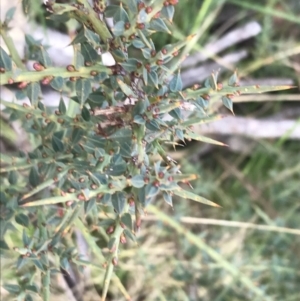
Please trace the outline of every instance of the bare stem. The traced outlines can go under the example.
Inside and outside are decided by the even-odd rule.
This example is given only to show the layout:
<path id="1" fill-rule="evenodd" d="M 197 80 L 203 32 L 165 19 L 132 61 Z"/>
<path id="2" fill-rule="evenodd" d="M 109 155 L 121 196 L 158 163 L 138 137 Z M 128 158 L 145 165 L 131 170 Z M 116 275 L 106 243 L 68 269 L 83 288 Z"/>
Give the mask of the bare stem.
<path id="1" fill-rule="evenodd" d="M 13 61 L 14 61 L 17 67 L 24 70 L 25 68 L 25 67 L 16 49 L 13 41 L 9 35 L 7 35 L 7 31 L 5 29 L 1 28 L 0 29 L 0 33 L 8 49 Z M 1 84 L 2 86 L 2 83 Z"/>
<path id="2" fill-rule="evenodd" d="M 109 257 L 107 263 L 106 270 L 104 278 L 103 287 L 103 292 L 101 297 L 101 301 L 105 301 L 108 291 L 111 279 L 113 275 L 113 271 L 114 267 L 117 263 L 118 259 L 118 255 L 120 240 L 122 234 L 124 229 L 122 227 L 120 221 L 120 216 L 119 218 L 118 216 L 115 230 L 112 236 L 111 237 L 112 239 L 115 238 L 115 244 L 112 249 Z M 128 210 L 129 205 L 127 205 L 124 211 L 125 212 L 129 211 Z"/>
<path id="3" fill-rule="evenodd" d="M 51 269 L 47 268 L 47 271 L 43 273 L 42 274 L 42 295 L 43 301 L 49 301 L 50 299 L 50 270 Z"/>
<path id="4" fill-rule="evenodd" d="M 42 71 L 25 71 L 16 76 L 14 76 L 13 72 L 6 72 L 3 74 L 1 74 L 0 81 L 0 85 L 8 84 L 12 79 L 14 83 L 19 82 L 34 82 L 42 80 L 45 78 L 59 76 L 63 78 L 78 77 L 86 77 L 88 78 L 92 76 L 91 73 L 93 71 L 99 72 L 104 72 L 110 75 L 112 73 L 111 69 L 106 67 L 102 65 L 97 65 L 89 67 L 83 67 L 78 70 L 71 72 L 67 71 L 66 68 L 58 67 L 51 67 L 46 69 Z"/>
<path id="5" fill-rule="evenodd" d="M 88 13 L 89 14 L 80 16 L 82 21 L 86 16 L 89 22 L 87 22 L 87 26 L 91 26 L 93 29 L 100 37 L 106 43 L 108 39 L 112 39 L 113 38 L 105 23 L 106 22 L 101 21 L 98 16 L 89 3 L 88 0 L 77 0 L 77 2 L 83 4 L 85 8 L 88 12 Z"/>

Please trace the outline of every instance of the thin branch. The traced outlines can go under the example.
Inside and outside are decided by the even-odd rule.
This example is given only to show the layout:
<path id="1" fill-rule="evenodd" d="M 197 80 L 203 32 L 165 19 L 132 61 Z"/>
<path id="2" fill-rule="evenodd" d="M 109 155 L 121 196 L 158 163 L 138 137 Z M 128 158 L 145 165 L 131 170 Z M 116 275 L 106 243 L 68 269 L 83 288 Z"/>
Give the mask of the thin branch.
<path id="1" fill-rule="evenodd" d="M 11 37 L 7 34 L 6 30 L 2 28 L 0 28 L 0 33 L 7 47 L 12 59 L 18 68 L 23 69 L 21 70 L 26 70 L 26 69 L 16 49 L 15 44 Z M 2 86 L 2 83 L 1 84 Z"/>
<path id="2" fill-rule="evenodd" d="M 43 301 L 49 301 L 50 299 L 50 270 L 51 269 L 47 268 L 47 271 L 43 273 L 42 274 L 42 295 Z"/>
<path id="3" fill-rule="evenodd" d="M 9 83 L 13 77 L 13 83 L 22 82 L 33 82 L 40 81 L 46 78 L 49 78 L 49 83 L 54 77 L 59 76 L 65 78 L 75 77 L 78 78 L 83 77 L 83 78 L 87 77 L 88 78 L 92 77 L 91 72 L 104 72 L 108 74 L 108 75 L 112 74 L 111 69 L 99 64 L 91 67 L 83 67 L 78 70 L 71 72 L 67 71 L 66 68 L 58 67 L 50 67 L 41 71 L 25 71 L 17 76 L 15 76 L 13 71 L 9 72 L 5 72 L 4 74 L 1 74 L 0 81 L 0 85 L 4 85 Z"/>
<path id="4" fill-rule="evenodd" d="M 90 23 L 95 31 L 105 43 L 107 40 L 112 38 L 112 36 L 105 23 L 106 22 L 101 21 L 98 16 L 89 3 L 88 0 L 79 0 L 76 2 L 83 4 L 85 8 L 88 12 L 88 18 L 90 22 Z M 84 15 L 84 13 L 82 17 L 83 20 Z"/>
<path id="5" fill-rule="evenodd" d="M 240 228 L 251 229 L 265 231 L 269 231 L 273 232 L 290 234 L 295 235 L 299 235 L 300 237 L 300 229 L 296 229 L 267 225 L 263 225 L 250 223 L 246 222 L 232 221 L 215 219 L 205 218 L 185 217 L 181 217 L 180 222 L 187 224 L 194 224 L 192 225 L 198 224 L 209 225 L 220 226 Z M 144 215 L 143 220 L 148 221 L 156 221 L 160 219 L 154 215 L 149 215 L 149 214 L 145 216 Z"/>
<path id="6" fill-rule="evenodd" d="M 111 239 L 115 239 L 114 245 L 110 251 L 111 253 L 108 258 L 107 263 L 106 270 L 103 283 L 103 290 L 101 298 L 101 301 L 105 301 L 108 291 L 111 279 L 112 279 L 113 275 L 114 266 L 117 264 L 118 260 L 118 256 L 120 240 L 122 234 L 124 230 L 121 225 L 119 216 L 116 221 L 116 226 L 113 234 L 111 235 Z M 124 212 L 128 212 L 128 206 L 130 205 L 127 205 Z"/>

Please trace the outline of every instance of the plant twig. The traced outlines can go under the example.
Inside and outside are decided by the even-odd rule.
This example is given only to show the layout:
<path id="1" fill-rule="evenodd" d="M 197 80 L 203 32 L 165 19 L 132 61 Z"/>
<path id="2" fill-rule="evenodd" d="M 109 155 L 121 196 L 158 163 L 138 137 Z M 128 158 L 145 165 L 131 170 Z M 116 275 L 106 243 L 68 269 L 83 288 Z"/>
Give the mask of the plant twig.
<path id="1" fill-rule="evenodd" d="M 187 224 L 191 224 L 196 225 L 196 224 L 211 225 L 215 226 L 241 228 L 257 230 L 265 231 L 269 231 L 273 232 L 290 234 L 295 235 L 300 235 L 300 229 L 295 229 L 291 228 L 281 227 L 271 225 L 267 225 L 257 224 L 247 222 L 233 221 L 216 219 L 208 218 L 200 218 L 185 216 L 180 218 L 180 222 Z M 148 221 L 156 221 L 160 219 L 157 216 L 153 215 L 148 215 L 143 217 L 143 220 Z"/>
<path id="2" fill-rule="evenodd" d="M 8 84 L 11 79 L 15 82 L 34 82 L 43 80 L 45 78 L 49 77 L 53 78 L 57 76 L 64 78 L 77 77 L 89 78 L 92 77 L 91 72 L 93 71 L 100 72 L 104 72 L 108 74 L 112 73 L 110 68 L 108 68 L 100 64 L 90 67 L 83 67 L 78 70 L 71 72 L 67 71 L 66 68 L 58 67 L 51 67 L 46 69 L 42 71 L 25 71 L 15 77 L 13 72 L 6 72 L 3 74 L 1 74 L 0 81 L 0 85 Z"/>
<path id="3" fill-rule="evenodd" d="M 51 269 L 47 268 L 47 271 L 43 273 L 42 274 L 42 295 L 43 301 L 49 301 L 50 299 L 50 270 Z"/>
<path id="4" fill-rule="evenodd" d="M 95 31 L 105 43 L 107 40 L 112 38 L 112 36 L 105 23 L 106 22 L 101 21 L 87 0 L 79 0 L 76 2 L 83 4 L 85 8 L 88 12 L 88 18 L 90 22 L 90 23 Z M 84 13 L 82 17 L 81 15 L 82 19 L 84 17 Z"/>
<path id="5" fill-rule="evenodd" d="M 16 49 L 14 42 L 10 36 L 8 35 L 7 34 L 6 30 L 2 28 L 0 28 L 0 33 L 8 49 L 13 61 L 14 61 L 17 67 L 23 70 L 25 70 L 26 69 Z M 1 75 L 1 80 L 3 76 L 4 75 Z M 2 86 L 2 83 L 1 84 Z"/>
<path id="6" fill-rule="evenodd" d="M 88 245 L 91 250 L 96 257 L 99 262 L 103 262 L 105 259 L 103 255 L 101 250 L 93 238 L 87 230 L 87 229 L 81 220 L 77 219 L 75 222 L 75 225 L 80 231 L 87 242 Z M 118 277 L 119 276 L 116 276 L 114 272 L 112 272 L 113 276 L 112 275 L 112 279 L 116 286 L 122 293 L 126 299 L 127 300 L 131 300 L 131 299 L 128 293 Z"/>
<path id="7" fill-rule="evenodd" d="M 101 298 L 101 301 L 105 301 L 108 291 L 110 282 L 113 275 L 113 271 L 114 267 L 117 263 L 118 259 L 118 255 L 120 240 L 122 234 L 124 229 L 122 227 L 120 222 L 120 218 L 118 216 L 115 229 L 113 234 L 110 239 L 115 239 L 115 243 L 110 251 L 111 253 L 107 261 L 106 271 L 104 277 L 103 286 L 103 290 Z M 127 205 L 124 212 L 128 212 L 128 205 Z"/>

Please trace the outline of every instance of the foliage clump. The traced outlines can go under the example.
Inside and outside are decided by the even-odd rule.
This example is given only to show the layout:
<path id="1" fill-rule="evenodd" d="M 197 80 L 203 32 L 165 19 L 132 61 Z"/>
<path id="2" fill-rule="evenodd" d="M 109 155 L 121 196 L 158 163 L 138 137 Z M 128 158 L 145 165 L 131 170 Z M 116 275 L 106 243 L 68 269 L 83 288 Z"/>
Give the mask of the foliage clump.
<path id="1" fill-rule="evenodd" d="M 124 0 L 115 5 L 106 5 L 104 1 L 94 1 L 93 7 L 86 0 L 79 0 L 72 4 L 63 4 L 48 0 L 47 7 L 53 21 L 64 22 L 74 18 L 81 25 L 72 43 L 74 51 L 73 63 L 64 67 L 54 66 L 45 46 L 31 36 L 26 34 L 26 50 L 24 59 L 19 57 L 9 36 L 9 24 L 15 9 L 10 9 L 1 25 L 1 34 L 9 52 L 1 47 L 0 59 L 1 85 L 17 85 L 16 99 L 21 100 L 28 96 L 31 105 L 3 101 L 5 112 L 12 121 L 19 120 L 26 132 L 34 138 L 35 148 L 27 154 L 21 150 L 13 155 L 1 154 L 1 242 L 1 251 L 8 252 L 11 248 L 4 238 L 6 233 L 14 230 L 16 225 L 22 226 L 23 231 L 18 243 L 13 250 L 16 257 L 16 271 L 25 271 L 18 284 L 6 284 L 6 289 L 11 293 L 20 297 L 30 298 L 37 294 L 41 294 L 44 300 L 49 300 L 51 275 L 61 270 L 69 271 L 71 261 L 81 269 L 89 262 L 82 259 L 74 247 L 69 246 L 65 237 L 69 230 L 81 223 L 90 228 L 105 227 L 108 239 L 102 300 L 105 300 L 114 266 L 118 263 L 119 243 L 126 243 L 128 239 L 134 240 L 136 232 L 140 227 L 144 208 L 159 195 L 171 206 L 173 194 L 214 206 L 218 205 L 182 188 L 179 183 L 187 183 L 197 177 L 192 174 L 182 174 L 178 165 L 167 155 L 166 146 L 170 144 L 174 146 L 180 141 L 191 139 L 213 143 L 219 142 L 198 135 L 193 130 L 194 125 L 211 121 L 221 116 L 206 113 L 210 95 L 219 95 L 226 107 L 232 111 L 232 97 L 240 94 L 282 89 L 286 87 L 239 87 L 236 73 L 231 76 L 226 87 L 217 82 L 217 74 L 212 74 L 203 87 L 197 86 L 183 89 L 179 68 L 182 58 L 179 51 L 192 40 L 194 36 L 157 50 L 150 36 L 157 32 L 171 33 L 174 10 L 178 0 L 137 1 L 133 0 Z M 49 86 L 58 92 L 59 104 L 57 108 L 45 106 L 41 85 Z M 102 53 L 110 53 L 115 63 L 108 67 L 102 60 Z M 113 209 L 114 218 L 100 219 L 99 214 L 108 210 Z M 23 62 L 33 60 L 33 71 L 28 70 Z M 38 274 L 41 278 L 40 288 L 36 283 Z"/>

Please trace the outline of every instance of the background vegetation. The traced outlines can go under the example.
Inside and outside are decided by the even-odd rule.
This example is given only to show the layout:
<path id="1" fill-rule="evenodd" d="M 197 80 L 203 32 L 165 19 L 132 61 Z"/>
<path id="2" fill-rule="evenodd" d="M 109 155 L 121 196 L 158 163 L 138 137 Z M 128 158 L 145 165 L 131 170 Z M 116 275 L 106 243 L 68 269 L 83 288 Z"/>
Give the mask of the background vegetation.
<path id="1" fill-rule="evenodd" d="M 162 212 L 150 206 L 142 224 L 137 244 L 129 243 L 121 253 L 116 271 L 123 285 L 117 279 L 113 279 L 110 300 L 126 300 L 128 295 L 134 300 L 202 300 L 213 301 L 255 300 L 250 291 L 246 296 L 243 287 L 237 284 L 237 280 L 247 282 L 255 292 L 257 285 L 263 285 L 266 300 L 291 301 L 300 299 L 300 258 L 299 199 L 300 165 L 299 140 L 290 140 L 288 133 L 282 138 L 260 140 L 239 138 L 244 147 L 233 152 L 230 148 L 216 147 L 207 148 L 200 142 L 189 143 L 187 147 L 178 149 L 177 159 L 185 172 L 201 174 L 200 178 L 192 182 L 195 192 L 221 205 L 220 210 L 184 200 L 174 200 L 172 209 L 159 199 L 155 205 L 162 207 Z M 300 72 L 299 63 L 300 43 L 299 19 L 300 5 L 298 0 L 282 1 L 278 0 L 254 1 L 216 0 L 194 1 L 188 0 L 178 3 L 175 20 L 177 30 L 172 37 L 160 34 L 155 41 L 158 45 L 189 34 L 195 29 L 201 34 L 192 52 L 250 20 L 257 20 L 262 27 L 262 32 L 252 39 L 233 46 L 230 51 L 245 48 L 251 55 L 237 65 L 244 78 L 264 79 L 273 77 L 290 79 L 299 86 Z M 242 116 L 269 117 L 291 109 L 297 112 L 299 103 L 285 101 L 286 91 L 273 102 L 273 94 L 269 94 L 265 102 L 251 102 L 235 104 L 235 114 Z M 98 300 L 97 291 L 101 290 L 102 271 L 90 265 L 90 274 L 83 279 L 82 275 L 71 275 L 71 279 L 76 279 L 75 296 L 78 300 Z M 58 282 L 58 286 L 52 288 L 56 293 L 55 300 L 70 300 L 74 298 L 67 285 Z M 9 268 L 10 264 L 9 257 L 1 260 L 2 277 L 9 280 L 14 273 Z M 32 6 L 32 15 L 44 25 L 45 21 L 40 6 Z M 86 233 L 85 237 L 89 249 L 97 248 L 94 238 Z M 97 236 L 99 245 L 105 239 Z M 15 244 L 13 236 L 7 244 Z M 229 137 L 221 136 L 221 140 L 227 141 Z M 82 225 L 76 224 L 79 230 Z"/>

